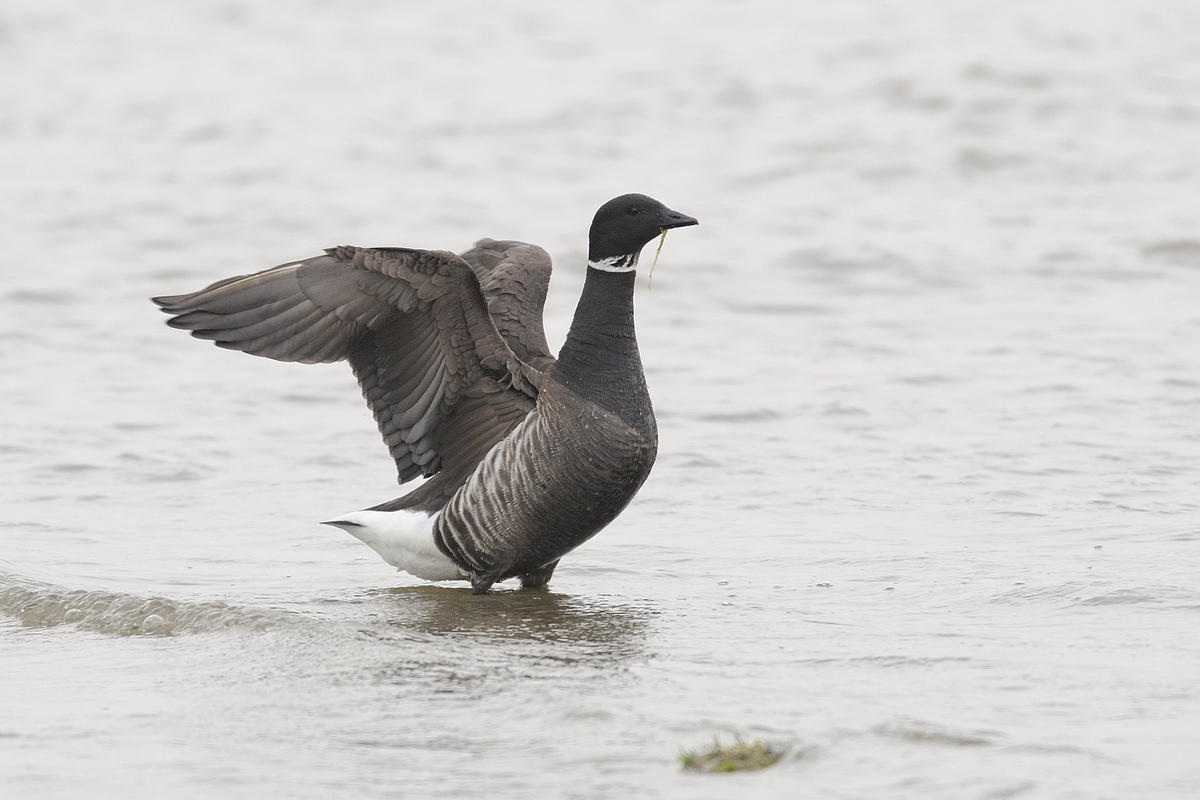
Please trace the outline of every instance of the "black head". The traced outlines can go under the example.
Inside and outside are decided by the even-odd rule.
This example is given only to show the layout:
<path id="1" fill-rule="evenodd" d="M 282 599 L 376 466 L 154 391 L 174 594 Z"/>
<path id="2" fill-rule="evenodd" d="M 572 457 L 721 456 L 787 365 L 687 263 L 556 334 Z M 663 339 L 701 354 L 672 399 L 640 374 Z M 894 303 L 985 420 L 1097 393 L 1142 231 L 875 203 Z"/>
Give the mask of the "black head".
<path id="1" fill-rule="evenodd" d="M 637 255 L 645 245 L 668 229 L 699 224 L 697 220 L 668 208 L 656 200 L 642 194 L 627 194 L 613 199 L 601 206 L 594 217 L 589 234 L 589 261 L 595 263 L 607 259 Z"/>

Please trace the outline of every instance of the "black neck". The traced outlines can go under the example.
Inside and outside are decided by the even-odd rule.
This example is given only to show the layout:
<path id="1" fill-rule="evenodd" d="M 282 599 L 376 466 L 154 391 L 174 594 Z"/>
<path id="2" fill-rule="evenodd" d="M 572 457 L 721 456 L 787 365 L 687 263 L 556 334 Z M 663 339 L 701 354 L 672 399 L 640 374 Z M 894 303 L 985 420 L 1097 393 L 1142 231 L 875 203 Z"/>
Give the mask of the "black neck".
<path id="1" fill-rule="evenodd" d="M 635 272 L 610 273 L 588 267 L 583 291 L 570 330 L 550 376 L 577 394 L 617 414 L 632 424 L 640 425 L 651 412 L 634 326 L 633 296 Z"/>

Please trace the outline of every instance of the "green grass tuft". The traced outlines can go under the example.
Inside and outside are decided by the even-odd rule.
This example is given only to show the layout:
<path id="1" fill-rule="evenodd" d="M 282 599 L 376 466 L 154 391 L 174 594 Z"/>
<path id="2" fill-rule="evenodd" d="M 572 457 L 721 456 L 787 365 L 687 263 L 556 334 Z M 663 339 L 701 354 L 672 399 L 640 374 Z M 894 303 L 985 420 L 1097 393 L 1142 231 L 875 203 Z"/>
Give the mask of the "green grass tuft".
<path id="1" fill-rule="evenodd" d="M 678 759 L 684 770 L 698 772 L 728 772 L 761 770 L 774 764 L 784 755 L 785 749 L 760 740 L 747 743 L 739 735 L 731 745 L 723 746 L 716 736 L 711 747 L 703 751 L 683 751 Z"/>

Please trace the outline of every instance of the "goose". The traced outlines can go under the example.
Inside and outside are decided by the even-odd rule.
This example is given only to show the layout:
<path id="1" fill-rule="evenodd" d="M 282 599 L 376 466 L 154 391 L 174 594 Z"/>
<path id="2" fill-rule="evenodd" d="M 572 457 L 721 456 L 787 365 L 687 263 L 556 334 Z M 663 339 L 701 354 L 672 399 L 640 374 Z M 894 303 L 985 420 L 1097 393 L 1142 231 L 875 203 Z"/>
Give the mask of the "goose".
<path id="1" fill-rule="evenodd" d="M 649 475 L 657 453 L 658 432 L 635 335 L 633 301 L 635 273 L 641 249 L 660 234 L 699 222 L 642 194 L 626 194 L 602 204 L 591 223 L 585 284 L 569 332 L 556 359 L 549 351 L 541 320 L 552 264 L 544 249 L 520 242 L 483 239 L 461 256 L 447 251 L 339 246 L 315 257 L 224 280 L 192 293 L 151 298 L 170 318 L 166 324 L 221 347 L 278 360 L 313 364 L 348 360 L 396 467 L 400 484 L 425 476 L 426 482 L 397 499 L 326 522 L 360 539 L 396 569 L 426 581 L 468 580 L 474 594 L 486 594 L 496 582 L 518 577 L 523 588 L 545 588 L 561 558 L 607 526 L 629 503 Z"/>

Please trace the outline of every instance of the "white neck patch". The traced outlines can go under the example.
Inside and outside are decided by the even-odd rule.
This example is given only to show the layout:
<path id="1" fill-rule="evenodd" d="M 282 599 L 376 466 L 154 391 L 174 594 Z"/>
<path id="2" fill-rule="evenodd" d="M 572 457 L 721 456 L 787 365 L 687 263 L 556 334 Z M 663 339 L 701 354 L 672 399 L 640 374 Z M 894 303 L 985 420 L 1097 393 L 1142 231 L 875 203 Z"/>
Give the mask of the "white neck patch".
<path id="1" fill-rule="evenodd" d="M 602 271 L 617 273 L 631 272 L 636 269 L 638 261 L 638 254 L 615 256 L 595 261 L 588 260 L 588 267 Z"/>

